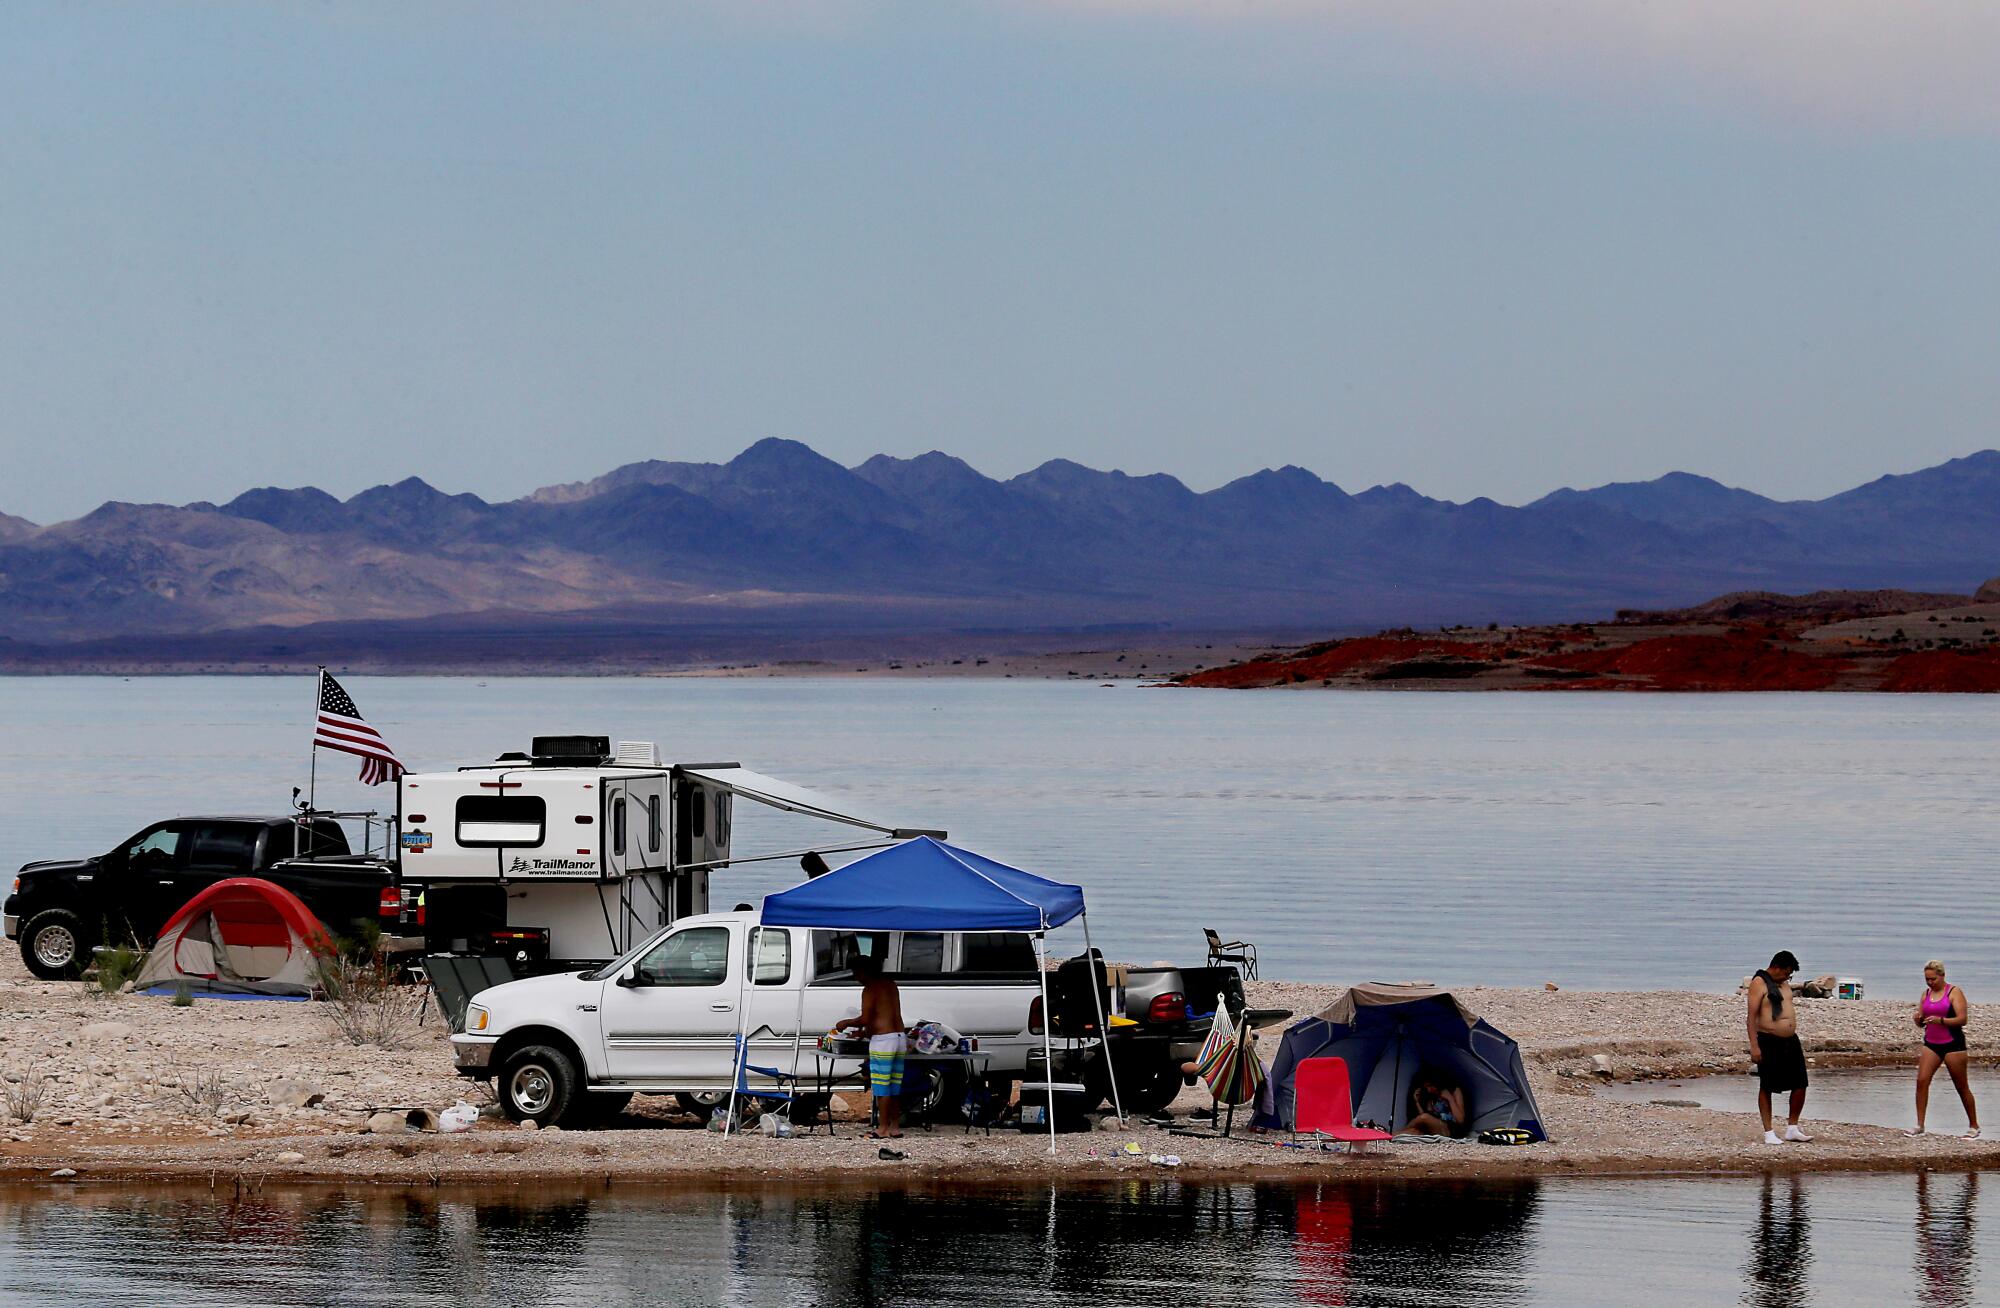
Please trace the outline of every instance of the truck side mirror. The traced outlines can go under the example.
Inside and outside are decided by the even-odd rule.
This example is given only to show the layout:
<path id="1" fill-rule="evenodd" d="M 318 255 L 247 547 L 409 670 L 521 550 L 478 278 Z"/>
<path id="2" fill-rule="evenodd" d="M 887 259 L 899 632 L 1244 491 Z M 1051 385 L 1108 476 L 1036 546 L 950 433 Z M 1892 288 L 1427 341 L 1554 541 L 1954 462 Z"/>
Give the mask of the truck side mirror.
<path id="1" fill-rule="evenodd" d="M 615 984 L 622 988 L 640 988 L 644 983 L 641 979 L 638 966 L 635 964 L 631 969 L 617 977 Z"/>

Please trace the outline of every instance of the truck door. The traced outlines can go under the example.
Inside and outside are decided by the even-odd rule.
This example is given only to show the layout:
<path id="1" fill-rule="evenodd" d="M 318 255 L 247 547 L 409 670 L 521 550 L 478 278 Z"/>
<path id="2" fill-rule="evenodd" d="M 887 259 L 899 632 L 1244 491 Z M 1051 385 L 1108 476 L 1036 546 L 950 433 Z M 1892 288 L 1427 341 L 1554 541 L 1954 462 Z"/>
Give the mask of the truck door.
<path id="1" fill-rule="evenodd" d="M 743 991 L 747 1007 L 743 1028 L 750 1036 L 747 1064 L 792 1071 L 796 1042 L 801 1074 L 811 1075 L 813 1045 L 828 1026 L 811 1027 L 810 1016 L 802 1038 L 794 1042 L 800 1027 L 800 994 L 805 963 L 802 951 L 808 932 L 786 928 L 754 926 L 748 930 L 753 949 Z M 768 1078 L 752 1071 L 746 1078 L 752 1088 L 768 1083 Z"/>
<path id="2" fill-rule="evenodd" d="M 190 823 L 170 822 L 151 827 L 133 838 L 122 852 L 122 866 L 112 885 L 98 887 L 98 893 L 109 908 L 120 909 L 140 939 L 150 941 L 173 913 L 179 909 L 192 892 L 183 893 L 182 877 L 188 852 Z"/>
<path id="3" fill-rule="evenodd" d="M 630 968 L 603 988 L 600 1012 L 608 1076 L 613 1080 L 688 1088 L 728 1088 L 739 995 L 730 960 L 742 948 L 735 928 L 725 924 L 690 925 L 664 937 Z"/>

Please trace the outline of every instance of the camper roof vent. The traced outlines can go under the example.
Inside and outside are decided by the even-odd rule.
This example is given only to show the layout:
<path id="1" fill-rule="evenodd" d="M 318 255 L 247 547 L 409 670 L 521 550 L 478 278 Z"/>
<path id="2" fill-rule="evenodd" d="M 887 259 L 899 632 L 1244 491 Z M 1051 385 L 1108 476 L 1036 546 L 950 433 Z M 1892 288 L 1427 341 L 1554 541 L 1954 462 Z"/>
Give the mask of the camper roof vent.
<path id="1" fill-rule="evenodd" d="M 531 751 L 534 763 L 541 766 L 595 767 L 604 764 L 610 756 L 610 742 L 607 736 L 570 735 L 566 736 L 539 736 L 532 738 Z"/>
<path id="2" fill-rule="evenodd" d="M 661 765 L 656 743 L 645 741 L 618 741 L 614 761 L 618 766 L 633 767 L 657 767 Z"/>

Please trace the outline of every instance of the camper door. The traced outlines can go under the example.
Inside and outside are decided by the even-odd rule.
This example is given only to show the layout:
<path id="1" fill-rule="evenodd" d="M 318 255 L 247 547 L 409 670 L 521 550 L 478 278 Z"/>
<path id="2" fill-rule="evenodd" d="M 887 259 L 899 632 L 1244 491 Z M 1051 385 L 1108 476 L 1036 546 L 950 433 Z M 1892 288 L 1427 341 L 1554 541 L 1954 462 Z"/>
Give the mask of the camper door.
<path id="1" fill-rule="evenodd" d="M 664 778 L 641 776 L 605 782 L 603 792 L 604 823 L 603 834 L 604 865 L 607 876 L 617 878 L 664 870 L 667 860 L 669 814 L 666 810 Z"/>

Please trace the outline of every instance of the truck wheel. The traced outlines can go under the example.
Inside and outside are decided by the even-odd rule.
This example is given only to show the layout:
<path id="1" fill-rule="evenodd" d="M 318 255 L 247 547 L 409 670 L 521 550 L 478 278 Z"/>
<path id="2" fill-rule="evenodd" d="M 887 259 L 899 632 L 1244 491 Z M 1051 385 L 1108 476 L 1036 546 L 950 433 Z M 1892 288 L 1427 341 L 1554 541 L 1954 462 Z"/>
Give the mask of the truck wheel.
<path id="1" fill-rule="evenodd" d="M 919 1066 L 908 1075 L 901 1097 L 905 1121 L 931 1123 L 954 1116 L 965 1097 L 966 1076 L 962 1068 L 949 1065 Z"/>
<path id="2" fill-rule="evenodd" d="M 579 1092 L 577 1070 L 571 1057 L 561 1050 L 546 1045 L 528 1045 L 510 1055 L 505 1062 L 498 1083 L 500 1101 L 506 1115 L 515 1122 L 532 1120 L 543 1127 L 557 1122 L 570 1110 Z"/>
<path id="3" fill-rule="evenodd" d="M 1131 1072 L 1120 1071 L 1118 1089 L 1126 1113 L 1143 1115 L 1164 1109 L 1178 1097 L 1184 1085 L 1178 1066 L 1169 1060 L 1150 1066 L 1143 1066 Z"/>
<path id="4" fill-rule="evenodd" d="M 80 976 L 90 955 L 90 941 L 77 914 L 65 909 L 48 909 L 33 916 L 23 928 L 20 939 L 20 949 L 25 965 L 37 977 L 46 980 L 60 980 Z"/>
<path id="5" fill-rule="evenodd" d="M 698 1118 L 705 1124 L 715 1113 L 726 1105 L 728 1092 L 705 1091 L 701 1092 L 676 1092 L 674 1097 L 683 1111 Z"/>

